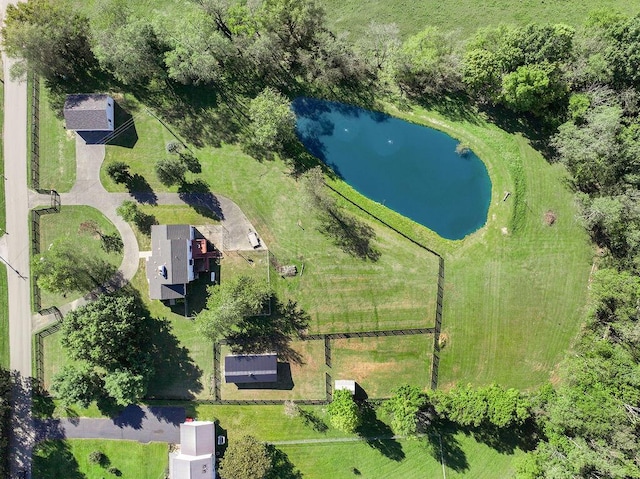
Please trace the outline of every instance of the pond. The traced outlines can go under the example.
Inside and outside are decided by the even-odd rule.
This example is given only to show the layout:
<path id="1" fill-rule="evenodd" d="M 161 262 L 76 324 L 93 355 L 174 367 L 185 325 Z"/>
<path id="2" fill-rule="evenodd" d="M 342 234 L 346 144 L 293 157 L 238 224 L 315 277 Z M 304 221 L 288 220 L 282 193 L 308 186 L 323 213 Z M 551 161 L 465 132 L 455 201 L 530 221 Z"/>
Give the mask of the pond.
<path id="1" fill-rule="evenodd" d="M 333 169 L 335 173 L 360 193 L 421 224 L 447 239 L 461 239 L 482 227 L 486 221 L 491 195 L 491 184 L 485 164 L 471 151 L 463 155 L 456 153 L 457 140 L 437 130 L 407 122 L 382 113 L 338 103 L 308 98 L 297 98 L 291 105 L 297 117 L 297 134 L 307 150 Z"/>

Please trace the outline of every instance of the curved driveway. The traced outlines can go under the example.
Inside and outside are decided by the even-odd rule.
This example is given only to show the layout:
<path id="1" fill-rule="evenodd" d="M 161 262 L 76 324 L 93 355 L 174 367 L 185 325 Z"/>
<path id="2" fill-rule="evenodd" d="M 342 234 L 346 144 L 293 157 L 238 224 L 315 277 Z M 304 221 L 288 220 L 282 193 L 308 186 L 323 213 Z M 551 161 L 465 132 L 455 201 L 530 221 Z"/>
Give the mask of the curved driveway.
<path id="1" fill-rule="evenodd" d="M 116 209 L 126 200 L 138 199 L 144 202 L 163 205 L 189 205 L 212 210 L 220 219 L 225 230 L 226 250 L 252 250 L 247 236 L 248 230 L 255 230 L 240 208 L 231 199 L 211 193 L 190 193 L 186 194 L 168 193 L 132 194 L 126 193 L 109 193 L 102 185 L 100 179 L 100 168 L 105 156 L 105 146 L 98 144 L 86 144 L 82 137 L 76 135 L 76 181 L 70 192 L 60 194 L 61 205 L 85 205 L 93 207 L 102 212 L 117 228 L 123 241 L 123 259 L 117 275 L 110 285 L 117 287 L 132 279 L 136 273 L 139 265 L 140 251 L 135 235 L 129 223 L 116 214 Z M 29 191 L 29 209 L 50 204 L 50 195 Z M 38 315 L 33 319 L 34 325 L 39 329 L 56 320 L 54 316 L 42 317 Z M 60 309 L 63 314 L 87 303 L 86 297 L 64 305 Z"/>

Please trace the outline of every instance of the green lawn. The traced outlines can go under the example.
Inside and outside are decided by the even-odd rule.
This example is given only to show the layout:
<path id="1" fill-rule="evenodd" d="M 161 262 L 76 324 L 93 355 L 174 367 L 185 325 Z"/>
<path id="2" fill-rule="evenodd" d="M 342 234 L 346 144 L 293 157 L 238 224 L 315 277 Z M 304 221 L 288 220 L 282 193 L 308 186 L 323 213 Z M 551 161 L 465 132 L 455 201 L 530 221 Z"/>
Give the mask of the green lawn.
<path id="1" fill-rule="evenodd" d="M 87 206 L 68 206 L 62 205 L 59 213 L 40 215 L 40 251 L 45 252 L 57 239 L 74 238 L 79 258 L 96 258 L 107 262 L 117 268 L 122 262 L 122 253 L 107 253 L 102 249 L 100 238 L 81 231 L 81 223 L 89 221 L 95 221 L 104 235 L 118 234 L 117 229 L 104 215 L 94 208 Z M 54 306 L 59 306 L 75 299 L 80 296 L 70 294 L 66 297 L 43 290 L 41 290 L 42 308 Z"/>
<path id="2" fill-rule="evenodd" d="M 607 7 L 629 14 L 637 14 L 640 10 L 637 4 L 623 0 L 608 0 L 604 2 L 596 0 L 579 1 L 575 0 L 556 1 L 528 0 L 498 0 L 480 3 L 473 0 L 424 0 L 419 2 L 408 0 L 396 0 L 387 2 L 378 0 L 320 0 L 326 9 L 329 22 L 335 33 L 349 31 L 351 40 L 356 41 L 364 35 L 371 22 L 397 24 L 403 37 L 416 33 L 428 26 L 436 26 L 446 32 L 452 31 L 457 32 L 456 37 L 463 40 L 479 28 L 498 24 L 557 23 L 561 22 L 576 26 L 583 24 L 588 13 L 596 9 Z"/>
<path id="3" fill-rule="evenodd" d="M 7 276 L 7 269 L 3 261 L 0 265 L 0 366 L 5 367 L 9 367 L 9 332 L 8 303 Z M 0 179 L 0 236 L 4 235 L 6 223 L 5 198 L 5 190 L 4 179 Z M 3 156 L 4 150 L 3 144 L 4 138 L 0 134 L 0 176 L 4 177 L 4 160 Z M 4 87 L 0 88 L 0 111 L 3 112 L 4 98 Z M 0 131 L 3 131 L 4 112 L 0 116 Z M 0 79 L 3 75 L 2 62 L 0 59 Z"/>
<path id="4" fill-rule="evenodd" d="M 60 192 L 68 192 L 75 182 L 76 169 L 75 156 L 75 132 L 65 130 L 64 122 L 61 118 L 61 112 L 52 110 L 49 102 L 48 91 L 43 80 L 40 84 L 39 119 L 39 144 L 40 160 L 39 165 L 40 189 L 54 189 Z"/>
<path id="5" fill-rule="evenodd" d="M 373 338 L 357 338 L 332 340 L 332 367 L 330 371 L 333 380 L 344 379 L 353 379 L 360 385 L 370 398 L 379 398 L 390 397 L 394 388 L 407 384 L 415 385 L 425 390 L 429 388 L 431 383 L 431 362 L 433 347 L 433 335 L 413 335 Z"/>
<path id="6" fill-rule="evenodd" d="M 159 342 L 160 349 L 166 351 L 167 361 L 161 363 L 154 378 L 149 385 L 148 396 L 209 399 L 213 397 L 213 347 L 211 343 L 200 336 L 194 325 L 193 320 L 184 316 L 184 305 L 178 304 L 174 307 L 166 306 L 159 301 L 153 301 L 149 300 L 144 260 L 141 260 L 138 271 L 131 283 L 139 292 L 151 315 L 156 318 L 166 318 L 170 325 L 170 331 L 164 332 L 161 337 L 154 339 Z M 193 287 L 192 283 L 189 288 Z"/>
<path id="7" fill-rule="evenodd" d="M 444 254 L 446 266 L 443 323 L 444 348 L 440 356 L 439 386 L 446 388 L 456 383 L 487 384 L 493 382 L 524 389 L 534 387 L 553 378 L 555 367 L 565 354 L 578 331 L 587 293 L 587 284 L 593 253 L 587 234 L 575 219 L 577 210 L 572 193 L 567 186 L 566 175 L 561 165 L 551 165 L 520 136 L 507 133 L 476 115 L 467 120 L 451 121 L 436 113 L 417 109 L 404 113 L 390 107 L 390 112 L 410 120 L 438 128 L 470 145 L 486 164 L 492 181 L 492 199 L 486 227 L 460 241 L 445 241 L 406 220 L 397 220 L 397 215 L 341 186 L 348 194 L 392 224 L 400 224 L 402 230 Z M 550 209 L 558 219 L 552 227 L 544 223 L 544 215 Z M 517 170 L 520 176 L 519 193 L 515 189 L 513 177 Z M 521 197 L 518 213 L 514 213 L 515 196 Z M 514 193 L 506 202 L 501 201 L 506 191 Z"/>
<path id="8" fill-rule="evenodd" d="M 166 187 L 161 184 L 154 173 L 154 166 L 157 161 L 170 156 L 166 151 L 166 143 L 177 140 L 167 129 L 138 102 L 130 95 L 113 95 L 121 115 L 116 115 L 116 128 L 123 122 L 119 119 L 133 117 L 133 125 L 109 143 L 101 171 L 101 182 L 108 191 L 127 191 L 125 185 L 117 184 L 106 174 L 106 166 L 113 161 L 125 161 L 129 166 L 131 175 L 140 180 L 136 182 L 134 189 L 138 191 L 167 191 Z M 177 191 L 176 185 L 169 191 Z M 145 181 L 140 181 L 143 177 Z"/>
<path id="9" fill-rule="evenodd" d="M 519 449 L 511 454 L 501 453 L 486 445 L 478 442 L 472 437 L 459 433 L 447 438 L 443 445 L 446 468 L 442 467 L 438 440 L 433 446 L 424 439 L 412 440 L 384 440 L 375 442 L 375 447 L 364 442 L 346 443 L 331 443 L 288 445 L 277 446 L 288 458 L 302 474 L 305 479 L 323 479 L 329 477 L 336 479 L 349 479 L 357 477 L 370 478 L 407 479 L 472 477 L 476 479 L 500 479 L 512 476 L 514 472 L 513 459 L 523 454 Z"/>
<path id="10" fill-rule="evenodd" d="M 131 441 L 70 439 L 62 441 L 47 441 L 37 446 L 34 452 L 34 462 L 33 469 L 34 477 L 41 479 L 103 479 L 120 477 L 142 479 L 162 479 L 168 466 L 168 445 L 163 443 L 156 443 L 142 444 Z M 107 456 L 109 463 L 106 467 L 92 464 L 88 461 L 89 454 L 97 449 Z M 111 466 L 118 470 L 120 474 L 111 474 L 107 470 Z"/>

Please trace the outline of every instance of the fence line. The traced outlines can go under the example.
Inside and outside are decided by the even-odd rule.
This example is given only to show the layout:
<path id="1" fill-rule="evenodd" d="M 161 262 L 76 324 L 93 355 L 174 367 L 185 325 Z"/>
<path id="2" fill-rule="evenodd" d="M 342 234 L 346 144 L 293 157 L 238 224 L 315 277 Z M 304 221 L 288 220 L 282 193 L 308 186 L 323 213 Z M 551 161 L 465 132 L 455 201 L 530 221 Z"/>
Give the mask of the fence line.
<path id="1" fill-rule="evenodd" d="M 41 314 L 54 314 L 56 318 L 56 322 L 35 334 L 35 348 L 34 352 L 36 361 L 36 377 L 40 385 L 44 388 L 44 348 L 43 339 L 56 332 L 62 327 L 62 315 L 60 311 L 57 307 L 53 307 L 40 311 Z"/>
<path id="2" fill-rule="evenodd" d="M 39 76 L 35 74 L 31 74 L 31 95 L 32 99 L 31 106 L 31 136 L 30 140 L 31 156 L 30 160 L 31 168 L 31 184 L 32 188 L 37 189 L 40 187 L 39 182 L 40 178 L 39 173 L 39 95 L 40 89 Z"/>
<path id="3" fill-rule="evenodd" d="M 60 195 L 54 190 L 49 190 L 51 201 L 51 206 L 48 208 L 30 210 L 31 240 L 31 251 L 33 258 L 40 254 L 40 216 L 44 214 L 56 213 L 60 211 Z M 41 292 L 39 287 L 37 284 L 37 277 L 32 277 L 32 284 L 33 306 L 36 311 L 41 310 Z"/>
<path id="4" fill-rule="evenodd" d="M 442 314 L 444 294 L 445 266 L 444 258 L 440 257 L 439 262 L 438 284 L 438 288 L 436 306 L 436 313 L 435 317 L 436 321 L 435 325 L 433 351 L 433 356 L 431 374 L 431 387 L 434 391 L 437 388 L 438 382 L 440 343 L 439 344 L 442 322 Z"/>
<path id="5" fill-rule="evenodd" d="M 355 338 L 377 337 L 398 336 L 418 335 L 423 334 L 430 334 L 434 333 L 436 328 L 409 328 L 407 329 L 384 330 L 374 331 L 352 332 L 326 333 L 306 335 L 302 335 L 299 339 L 307 341 L 308 340 L 346 339 Z"/>

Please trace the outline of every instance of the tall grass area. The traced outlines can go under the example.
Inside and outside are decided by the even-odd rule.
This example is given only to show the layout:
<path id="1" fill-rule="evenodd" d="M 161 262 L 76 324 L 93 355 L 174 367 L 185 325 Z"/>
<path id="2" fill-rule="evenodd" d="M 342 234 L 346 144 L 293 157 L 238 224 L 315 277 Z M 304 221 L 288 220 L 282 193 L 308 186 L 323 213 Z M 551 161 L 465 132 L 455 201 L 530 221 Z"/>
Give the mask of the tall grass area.
<path id="1" fill-rule="evenodd" d="M 480 3 L 476 0 L 423 0 L 418 2 L 409 0 L 382 1 L 378 0 L 320 0 L 321 4 L 325 7 L 329 21 L 335 33 L 349 32 L 351 40 L 355 42 L 364 36 L 371 22 L 384 23 L 397 23 L 402 36 L 406 37 L 416 33 L 428 26 L 436 26 L 445 32 L 458 32 L 457 37 L 463 40 L 475 32 L 478 28 L 501 24 L 556 23 L 561 22 L 576 26 L 583 24 L 590 11 L 607 7 L 629 14 L 640 13 L 640 8 L 637 3 L 621 0 L 610 0 L 605 3 L 594 0 L 581 1 L 577 0 L 552 1 L 534 0 L 498 0 Z"/>
<path id="2" fill-rule="evenodd" d="M 117 477 L 143 479 L 159 479 L 163 477 L 165 470 L 168 466 L 168 445 L 164 443 L 156 443 L 142 444 L 130 441 L 75 439 L 46 441 L 39 444 L 34 451 L 33 464 L 34 477 L 41 479 L 101 479 L 107 477 Z M 92 464 L 88 458 L 93 451 L 99 451 L 106 455 L 109 465 Z M 106 471 L 110 467 L 117 469 L 120 473 L 113 474 Z"/>

